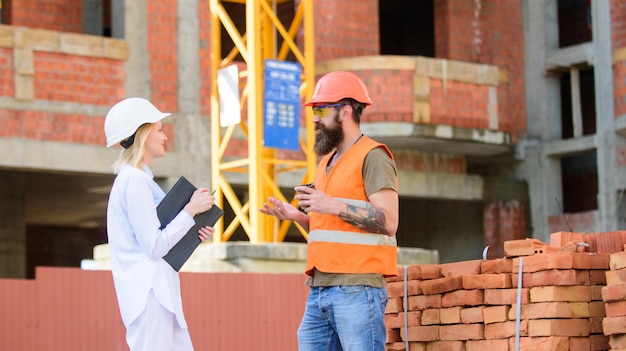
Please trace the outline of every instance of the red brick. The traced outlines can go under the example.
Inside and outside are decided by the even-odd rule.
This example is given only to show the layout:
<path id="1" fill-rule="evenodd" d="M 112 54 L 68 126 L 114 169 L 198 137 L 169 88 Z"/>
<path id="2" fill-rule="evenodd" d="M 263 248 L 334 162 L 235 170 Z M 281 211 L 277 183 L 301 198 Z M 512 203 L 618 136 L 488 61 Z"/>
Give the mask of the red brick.
<path id="1" fill-rule="evenodd" d="M 405 326 L 405 316 L 404 312 L 400 312 L 402 313 L 388 314 L 384 315 L 385 320 L 385 324 L 387 328 L 400 328 Z M 406 317 L 406 322 L 409 327 L 417 326 L 421 326 L 420 320 L 421 322 L 422 311 L 410 311 L 412 312 L 407 312 Z"/>
<path id="2" fill-rule="evenodd" d="M 522 272 L 526 273 L 529 272 L 535 272 L 552 269 L 572 269 L 574 264 L 572 253 L 554 253 L 550 254 L 542 254 L 525 257 L 521 258 L 516 258 L 513 260 L 512 273 L 518 273 L 519 271 L 520 259 L 522 262 Z"/>
<path id="3" fill-rule="evenodd" d="M 509 288 L 512 286 L 511 279 L 511 274 L 504 273 L 502 274 L 471 274 L 463 276 L 462 285 L 464 289 L 477 289 L 500 288 Z"/>
<path id="4" fill-rule="evenodd" d="M 592 301 L 602 301 L 602 288 L 604 288 L 604 286 L 590 286 Z"/>
<path id="5" fill-rule="evenodd" d="M 619 316 L 617 317 L 605 317 L 602 321 L 602 327 L 604 335 L 626 334 L 626 316 Z"/>
<path id="6" fill-rule="evenodd" d="M 402 281 L 396 281 L 392 282 L 387 282 L 387 290 L 390 297 L 404 297 L 404 287 L 405 283 Z M 408 296 L 418 295 L 422 294 L 421 287 L 420 289 L 421 284 L 421 280 L 408 280 L 406 283 L 407 292 Z"/>
<path id="7" fill-rule="evenodd" d="M 508 320 L 508 315 L 510 306 L 506 305 L 500 306 L 486 306 L 483 310 L 484 324 L 489 324 L 499 322 L 503 322 Z"/>
<path id="8" fill-rule="evenodd" d="M 589 316 L 592 317 L 603 317 L 607 315 L 606 312 L 606 307 L 604 302 L 600 301 L 593 301 L 588 304 L 589 306 Z"/>
<path id="9" fill-rule="evenodd" d="M 607 285 L 606 276 L 606 271 L 604 270 L 599 270 L 591 269 L 593 270 L 589 270 L 589 285 Z"/>
<path id="10" fill-rule="evenodd" d="M 483 290 L 459 290 L 450 292 L 444 294 L 441 301 L 442 307 L 467 306 L 475 306 L 484 304 Z"/>
<path id="11" fill-rule="evenodd" d="M 529 273 L 522 274 L 522 287 L 529 287 L 559 285 L 589 285 L 589 270 L 580 270 L 568 269 L 564 270 L 560 269 L 552 269 Z M 517 287 L 519 274 L 514 273 L 511 275 L 512 287 Z"/>
<path id="12" fill-rule="evenodd" d="M 604 317 L 591 317 L 590 319 L 589 317 L 590 327 L 590 333 L 595 334 L 603 334 L 603 325 L 602 325 Z"/>
<path id="13" fill-rule="evenodd" d="M 387 304 L 385 309 L 385 313 L 395 313 L 402 312 L 403 310 L 403 302 L 402 298 L 390 298 Z"/>
<path id="14" fill-rule="evenodd" d="M 609 256 L 609 268 L 612 270 L 616 270 L 624 268 L 626 268 L 626 251 L 621 251 L 619 252 L 611 253 Z"/>
<path id="15" fill-rule="evenodd" d="M 610 349 L 614 350 L 618 349 L 623 350 L 621 349 L 626 349 L 626 334 L 616 334 L 614 335 L 610 335 L 609 339 L 609 343 Z"/>
<path id="16" fill-rule="evenodd" d="M 618 284 L 620 285 L 606 286 L 602 287 L 601 290 L 602 296 L 602 300 L 605 302 L 618 301 L 626 299 L 626 284 Z"/>
<path id="17" fill-rule="evenodd" d="M 463 282 L 463 276 L 449 276 L 447 277 L 427 280 L 421 281 L 421 290 L 425 295 L 429 295 L 443 293 L 453 291 L 462 288 Z"/>
<path id="18" fill-rule="evenodd" d="M 606 350 L 610 349 L 609 341 L 609 337 L 610 336 L 594 334 L 596 335 L 591 335 L 589 336 L 590 344 L 590 348 L 587 350 L 593 351 L 597 351 Z"/>
<path id="19" fill-rule="evenodd" d="M 461 323 L 461 312 L 462 308 L 457 306 L 458 307 L 443 308 L 439 310 L 440 312 L 440 323 L 443 324 L 457 324 Z"/>
<path id="20" fill-rule="evenodd" d="M 588 319 L 537 319 L 528 321 L 528 335 L 532 337 L 543 336 L 588 336 L 590 333 L 590 327 Z"/>
<path id="21" fill-rule="evenodd" d="M 484 300 L 486 305 L 511 305 L 517 302 L 517 297 L 518 289 L 484 289 Z M 530 302 L 530 290 L 527 288 L 521 288 L 521 303 L 524 304 Z"/>
<path id="22" fill-rule="evenodd" d="M 468 340 L 466 343 L 466 351 L 485 351 L 489 350 L 498 351 L 509 351 L 509 343 L 508 339 L 500 339 L 498 340 Z"/>
<path id="23" fill-rule="evenodd" d="M 571 318 L 572 314 L 571 305 L 567 302 L 544 302 L 542 303 L 538 303 L 522 304 L 520 309 L 521 319 L 532 319 L 555 318 Z M 513 304 L 508 314 L 508 318 L 511 320 L 515 320 L 517 315 L 517 304 Z"/>
<path id="24" fill-rule="evenodd" d="M 591 343 L 590 339 L 587 337 L 570 337 L 569 340 L 569 351 L 590 351 Z"/>
<path id="25" fill-rule="evenodd" d="M 554 247 L 560 248 L 573 241 L 577 243 L 584 242 L 584 233 L 576 232 L 567 232 L 562 231 L 558 232 L 550 234 L 550 245 Z"/>
<path id="26" fill-rule="evenodd" d="M 436 341 L 427 343 L 427 350 L 448 351 L 466 351 L 465 344 L 463 341 Z"/>
<path id="27" fill-rule="evenodd" d="M 517 326 L 516 321 L 505 321 L 507 322 L 494 323 L 485 325 L 485 339 L 501 339 L 510 338 L 515 336 L 517 332 Z M 527 327 L 528 325 L 528 320 L 521 320 L 519 327 L 519 332 L 521 336 L 528 336 L 528 331 Z"/>
<path id="28" fill-rule="evenodd" d="M 505 255 L 508 257 L 523 256 L 527 256 L 536 254 L 539 247 L 545 245 L 540 241 L 536 239 L 526 238 L 528 239 L 513 240 L 505 241 L 504 246 Z"/>
<path id="29" fill-rule="evenodd" d="M 520 351 L 567 351 L 569 347 L 569 337 L 557 337 L 553 336 L 551 337 L 526 337 L 520 338 Z M 509 341 L 509 349 L 514 351 L 515 347 L 515 338 L 511 338 Z"/>
<path id="30" fill-rule="evenodd" d="M 431 279 L 436 279 L 442 277 L 440 269 L 440 265 L 434 264 L 423 264 L 425 265 L 420 265 L 421 273 L 421 278 L 422 280 Z M 411 277 L 410 274 L 409 277 Z"/>
<path id="31" fill-rule="evenodd" d="M 610 255 L 608 254 L 590 254 L 589 257 L 590 265 L 590 269 L 593 269 L 608 270 L 609 268 Z"/>
<path id="32" fill-rule="evenodd" d="M 605 272 L 606 276 L 606 285 L 609 286 L 615 285 L 626 284 L 626 269 L 619 269 L 617 270 L 610 270 Z"/>
<path id="33" fill-rule="evenodd" d="M 572 314 L 571 318 L 588 318 L 591 316 L 590 311 L 590 302 L 569 302 L 571 308 Z"/>
<path id="34" fill-rule="evenodd" d="M 622 236 L 621 231 L 614 231 L 610 232 L 606 232 L 596 233 L 598 234 L 596 238 L 597 242 L 597 253 L 613 253 L 625 250 L 624 249 L 624 244 L 622 241 Z"/>
<path id="35" fill-rule="evenodd" d="M 484 326 L 481 324 L 458 324 L 456 325 L 446 325 L 440 326 L 439 332 L 440 340 L 477 340 L 484 339 Z"/>
<path id="36" fill-rule="evenodd" d="M 591 289 L 587 286 L 544 286 L 542 287 L 538 287 L 530 288 L 530 302 L 537 302 L 564 301 L 574 302 L 578 301 L 583 302 L 587 302 L 591 301 Z"/>
<path id="37" fill-rule="evenodd" d="M 420 326 L 416 327 L 408 327 L 408 341 L 422 341 L 426 342 L 439 340 L 439 326 Z M 400 333 L 401 337 L 405 340 L 405 332 L 403 327 Z"/>
<path id="38" fill-rule="evenodd" d="M 466 261 L 440 264 L 441 273 L 444 277 L 457 276 L 471 274 L 477 274 L 481 272 L 481 265 L 483 260 L 470 260 Z"/>
<path id="39" fill-rule="evenodd" d="M 421 320 L 421 325 L 436 325 L 440 324 L 441 321 L 440 316 L 440 309 L 427 309 L 422 311 Z"/>
<path id="40" fill-rule="evenodd" d="M 481 262 L 481 273 L 485 274 L 512 273 L 512 265 L 513 259 L 509 258 L 501 258 L 497 259 L 485 260 Z"/>
<path id="41" fill-rule="evenodd" d="M 460 314 L 461 322 L 465 324 L 478 323 L 483 323 L 483 315 L 482 311 L 486 306 L 476 306 L 478 307 L 461 308 Z"/>
<path id="42" fill-rule="evenodd" d="M 409 311 L 418 310 L 423 310 L 431 308 L 442 308 L 442 297 L 441 293 L 436 295 L 428 295 L 408 296 L 408 307 Z"/>
<path id="43" fill-rule="evenodd" d="M 607 317 L 611 317 L 626 316 L 626 300 L 622 300 L 624 301 L 620 301 L 606 302 L 604 303 L 606 314 Z"/>

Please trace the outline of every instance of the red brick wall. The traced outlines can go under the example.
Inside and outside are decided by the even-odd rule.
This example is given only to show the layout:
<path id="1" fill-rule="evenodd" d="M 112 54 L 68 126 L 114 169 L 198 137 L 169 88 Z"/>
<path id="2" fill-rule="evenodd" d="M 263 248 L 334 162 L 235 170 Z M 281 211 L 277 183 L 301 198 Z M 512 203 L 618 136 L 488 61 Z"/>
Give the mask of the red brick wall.
<path id="1" fill-rule="evenodd" d="M 427 153 L 422 153 L 415 151 L 403 151 L 401 152 L 394 152 L 394 156 L 396 163 L 398 169 L 419 172 L 435 172 L 461 174 L 465 174 L 467 166 L 466 160 L 464 156 L 454 156 L 441 154 Z"/>
<path id="2" fill-rule="evenodd" d="M 520 0 L 484 1 L 477 2 L 469 0 L 435 0 L 435 50 L 437 58 L 444 58 L 455 60 L 496 65 L 504 71 L 508 80 L 502 83 L 498 91 L 498 110 L 500 130 L 510 133 L 515 143 L 525 129 L 525 101 L 523 72 L 524 68 L 522 6 Z"/>
<path id="3" fill-rule="evenodd" d="M 320 61 L 344 57 L 375 55 L 379 54 L 379 41 L 378 0 L 316 0 L 314 8 L 316 61 Z"/>
<path id="4" fill-rule="evenodd" d="M 611 1 L 610 12 L 611 10 L 611 24 L 612 46 L 614 52 L 621 49 L 626 49 L 626 7 L 620 1 Z M 626 114 L 626 62 L 622 61 L 619 61 L 613 64 L 613 73 L 614 77 L 613 81 L 614 95 L 614 115 L 617 117 Z"/>
<path id="5" fill-rule="evenodd" d="M 483 212 L 483 226 L 484 246 L 490 246 L 488 254 L 496 257 L 500 257 L 504 254 L 503 247 L 504 242 L 509 240 L 522 239 L 526 237 L 526 220 L 525 205 L 517 201 L 511 201 L 509 202 L 493 202 L 485 205 Z"/>
<path id="6" fill-rule="evenodd" d="M 148 45 L 147 49 L 150 54 L 151 94 L 151 100 L 158 104 L 162 110 L 173 112 L 178 110 L 178 77 L 177 20 L 177 0 L 162 0 L 158 1 L 150 1 L 146 2 L 147 11 L 146 16 L 148 35 Z"/>
<path id="7" fill-rule="evenodd" d="M 448 125 L 465 128 L 470 128 L 489 129 L 488 92 L 488 87 L 469 83 L 450 81 L 442 82 L 441 80 L 431 79 L 430 84 L 431 124 L 437 124 Z"/>
<path id="8" fill-rule="evenodd" d="M 27 1 L 19 0 L 9 0 L 11 12 L 10 24 L 17 26 L 21 26 L 67 32 L 83 33 L 82 22 L 82 0 L 31 0 Z"/>
<path id="9" fill-rule="evenodd" d="M 124 79 L 125 73 L 123 62 L 108 59 L 43 52 L 35 52 L 34 59 L 35 75 L 34 79 L 35 97 L 37 99 L 98 105 L 103 106 L 111 106 L 124 97 Z"/>
<path id="10" fill-rule="evenodd" d="M 13 64 L 13 50 L 4 48 L 0 48 L 0 96 L 7 96 L 11 97 L 14 96 Z"/>
<path id="11" fill-rule="evenodd" d="M 626 47 L 626 6 L 622 1 L 614 0 L 610 2 L 611 31 L 612 40 L 613 51 Z"/>
<path id="12" fill-rule="evenodd" d="M 88 144 L 91 145 L 102 145 L 106 144 L 104 135 L 102 131 L 104 127 L 104 119 L 99 116 L 90 116 L 79 114 L 69 114 L 38 111 L 15 111 L 5 110 L 0 112 L 0 138 L 12 138 L 14 137 L 48 141 Z M 169 144 L 173 145 L 174 138 L 173 125 L 165 124 L 164 130 L 169 139 Z"/>
<path id="13" fill-rule="evenodd" d="M 361 123 L 382 122 L 412 122 L 413 99 L 412 95 L 413 79 L 414 72 L 410 70 L 369 70 L 367 71 L 354 71 L 354 73 L 361 77 L 367 87 L 373 104 L 366 108 Z"/>
<path id="14" fill-rule="evenodd" d="M 201 76 L 200 88 L 201 108 L 201 114 L 204 116 L 210 116 L 211 114 L 210 108 L 211 90 L 211 30 L 210 32 L 211 24 L 209 5 L 209 1 L 199 1 L 198 11 L 199 19 L 199 37 L 200 41 L 199 54 L 200 76 Z"/>

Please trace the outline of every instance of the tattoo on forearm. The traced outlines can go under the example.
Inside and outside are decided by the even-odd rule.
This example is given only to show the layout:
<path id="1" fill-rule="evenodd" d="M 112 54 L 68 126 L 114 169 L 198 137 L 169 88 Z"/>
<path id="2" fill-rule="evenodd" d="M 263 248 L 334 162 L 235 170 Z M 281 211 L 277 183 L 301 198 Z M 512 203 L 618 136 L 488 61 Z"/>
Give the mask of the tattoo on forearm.
<path id="1" fill-rule="evenodd" d="M 372 233 L 383 234 L 388 234 L 386 227 L 386 217 L 384 211 L 379 208 L 363 208 L 348 204 L 346 211 L 339 214 L 339 217 L 346 222 L 358 228 Z"/>

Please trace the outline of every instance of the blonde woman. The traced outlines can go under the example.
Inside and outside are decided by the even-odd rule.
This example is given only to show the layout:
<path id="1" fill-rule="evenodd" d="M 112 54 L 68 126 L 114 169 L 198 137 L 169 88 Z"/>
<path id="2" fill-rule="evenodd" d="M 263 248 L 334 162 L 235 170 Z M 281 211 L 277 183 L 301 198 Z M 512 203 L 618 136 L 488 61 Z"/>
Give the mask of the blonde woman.
<path id="1" fill-rule="evenodd" d="M 171 114 L 159 111 L 151 102 L 143 98 L 132 97 L 123 100 L 114 105 L 107 114 L 104 126 L 108 147 L 120 144 L 123 149 L 113 166 L 116 176 L 110 193 L 107 211 L 107 229 L 113 278 L 122 319 L 127 330 L 126 339 L 131 351 L 150 350 L 194 350 L 183 313 L 178 273 L 162 258 L 187 232 L 195 223 L 193 216 L 213 207 L 214 199 L 207 188 L 200 188 L 192 196 L 189 202 L 179 214 L 161 230 L 156 208 L 166 193 L 155 183 L 150 167 L 153 160 L 165 155 L 165 143 L 168 139 L 163 131 L 161 120 Z M 197 232 L 201 241 L 209 240 L 215 230 L 211 227 L 203 227 Z"/>

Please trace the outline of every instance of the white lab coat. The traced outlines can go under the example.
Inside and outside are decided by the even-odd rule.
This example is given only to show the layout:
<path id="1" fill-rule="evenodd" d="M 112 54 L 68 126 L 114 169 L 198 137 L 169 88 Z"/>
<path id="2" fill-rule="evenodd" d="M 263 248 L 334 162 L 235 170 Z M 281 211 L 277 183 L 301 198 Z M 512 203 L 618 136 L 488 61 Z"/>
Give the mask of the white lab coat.
<path id="1" fill-rule="evenodd" d="M 107 230 L 113 278 L 122 319 L 127 328 L 144 310 L 148 294 L 152 288 L 158 302 L 169 311 L 175 314 L 178 325 L 182 328 L 188 328 L 183 313 L 179 277 L 178 273 L 162 258 L 186 233 L 195 223 L 191 215 L 182 210 L 163 230 L 159 230 L 160 222 L 157 216 L 156 207 L 165 195 L 162 189 L 154 182 L 151 170 L 145 165 L 143 171 L 127 164 L 120 171 L 115 179 L 110 194 L 107 212 Z"/>

